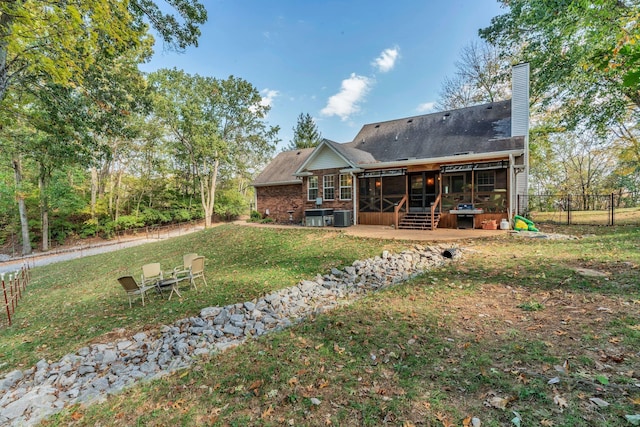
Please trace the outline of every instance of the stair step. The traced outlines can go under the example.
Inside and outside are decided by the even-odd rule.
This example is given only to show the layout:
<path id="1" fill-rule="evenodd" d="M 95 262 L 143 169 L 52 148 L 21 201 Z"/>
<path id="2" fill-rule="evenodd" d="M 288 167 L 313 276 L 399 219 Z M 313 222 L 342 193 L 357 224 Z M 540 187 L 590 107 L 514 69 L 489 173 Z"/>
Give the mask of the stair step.
<path id="1" fill-rule="evenodd" d="M 402 220 L 399 222 L 398 227 L 400 229 L 429 230 L 431 230 L 433 223 L 433 228 L 437 228 L 438 223 L 441 215 L 437 213 L 432 217 L 430 212 L 425 213 L 423 212 L 412 212 L 410 213 L 406 213 Z"/>

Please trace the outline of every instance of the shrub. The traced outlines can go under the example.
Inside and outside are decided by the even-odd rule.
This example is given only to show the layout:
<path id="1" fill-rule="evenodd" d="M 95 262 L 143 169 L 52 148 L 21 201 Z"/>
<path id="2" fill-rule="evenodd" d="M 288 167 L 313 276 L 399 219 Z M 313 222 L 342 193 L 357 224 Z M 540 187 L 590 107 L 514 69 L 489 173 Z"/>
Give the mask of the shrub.
<path id="1" fill-rule="evenodd" d="M 257 222 L 261 220 L 262 220 L 262 216 L 260 213 L 260 212 L 254 210 L 250 212 L 250 217 L 249 221 L 252 222 Z"/>

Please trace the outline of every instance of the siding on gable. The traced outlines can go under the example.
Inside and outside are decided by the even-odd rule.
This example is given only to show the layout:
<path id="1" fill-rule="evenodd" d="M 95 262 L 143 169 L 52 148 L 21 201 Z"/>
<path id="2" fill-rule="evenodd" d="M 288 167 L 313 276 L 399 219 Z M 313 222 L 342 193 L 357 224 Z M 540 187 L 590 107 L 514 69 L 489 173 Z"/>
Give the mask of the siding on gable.
<path id="1" fill-rule="evenodd" d="M 344 168 L 349 166 L 349 164 L 331 149 L 325 147 L 307 166 L 306 169 L 310 171 L 339 168 Z"/>

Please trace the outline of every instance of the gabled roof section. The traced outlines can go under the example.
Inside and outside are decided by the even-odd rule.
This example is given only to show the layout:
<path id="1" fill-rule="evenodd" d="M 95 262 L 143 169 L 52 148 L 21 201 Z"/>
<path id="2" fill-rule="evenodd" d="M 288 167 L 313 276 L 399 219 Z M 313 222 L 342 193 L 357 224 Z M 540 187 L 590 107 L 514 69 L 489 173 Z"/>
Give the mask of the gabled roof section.
<path id="1" fill-rule="evenodd" d="M 511 138 L 511 101 L 507 100 L 482 105 L 377 123 L 368 124 L 363 127 L 351 143 L 345 144 L 346 148 L 368 152 L 377 162 L 392 162 L 404 160 L 438 158 L 464 154 L 485 153 L 523 149 L 524 145 L 522 138 Z"/>
<path id="2" fill-rule="evenodd" d="M 323 139 L 313 152 L 301 166 L 297 169 L 296 174 L 302 174 L 312 170 L 342 168 L 356 168 L 357 163 L 376 161 L 370 154 L 365 152 L 327 139 Z"/>
<path id="3" fill-rule="evenodd" d="M 255 179 L 252 185 L 256 187 L 262 186 L 273 185 L 301 184 L 301 180 L 298 179 L 293 175 L 300 166 L 311 154 L 315 148 L 313 148 L 285 151 L 278 154 Z"/>

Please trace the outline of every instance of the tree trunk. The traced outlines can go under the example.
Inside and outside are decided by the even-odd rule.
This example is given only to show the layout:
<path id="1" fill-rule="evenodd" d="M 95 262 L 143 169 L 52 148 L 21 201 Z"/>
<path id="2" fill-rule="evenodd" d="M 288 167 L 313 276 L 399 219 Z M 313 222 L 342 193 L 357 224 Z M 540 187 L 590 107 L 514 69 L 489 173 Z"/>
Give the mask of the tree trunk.
<path id="1" fill-rule="evenodd" d="M 32 254 L 32 249 L 30 241 L 30 237 L 29 228 L 24 195 L 21 188 L 22 178 L 22 171 L 20 159 L 17 155 L 12 161 L 15 175 L 16 192 L 22 235 L 22 256 Z"/>
<path id="2" fill-rule="evenodd" d="M 40 199 L 40 203 L 42 232 L 42 251 L 49 251 L 49 225 L 48 208 L 47 179 L 47 172 L 45 167 L 41 165 L 41 170 L 39 176 Z"/>
<path id="3" fill-rule="evenodd" d="M 97 198 L 98 186 L 98 173 L 96 167 L 91 167 L 91 194 L 90 211 L 91 219 L 95 219 L 95 210 Z"/>
<path id="4" fill-rule="evenodd" d="M 13 13 L 6 13 L 9 11 L 0 12 L 0 100 L 1 102 L 4 98 L 9 85 L 9 75 L 7 65 L 7 58 L 8 42 L 9 28 L 14 17 Z"/>
<path id="5" fill-rule="evenodd" d="M 201 176 L 200 185 L 201 201 L 204 213 L 205 221 L 205 228 L 211 228 L 213 216 L 215 196 L 215 190 L 219 165 L 219 161 L 215 159 L 212 169 L 208 175 Z"/>
<path id="6" fill-rule="evenodd" d="M 120 193 L 120 189 L 122 178 L 123 172 L 124 171 L 120 170 L 117 173 L 117 179 L 115 187 L 112 190 L 112 194 L 115 193 L 115 200 L 114 217 L 114 221 L 117 221 L 119 217 L 120 199 L 121 201 Z"/>

